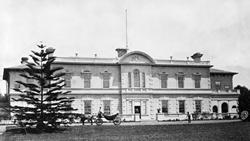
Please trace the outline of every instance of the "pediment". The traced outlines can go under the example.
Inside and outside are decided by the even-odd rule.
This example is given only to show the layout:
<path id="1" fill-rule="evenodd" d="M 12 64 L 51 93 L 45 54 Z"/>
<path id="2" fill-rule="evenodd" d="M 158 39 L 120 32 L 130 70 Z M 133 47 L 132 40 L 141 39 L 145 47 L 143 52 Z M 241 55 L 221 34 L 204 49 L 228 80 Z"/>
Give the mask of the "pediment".
<path id="1" fill-rule="evenodd" d="M 135 52 L 131 52 L 127 54 L 126 54 L 121 58 L 120 59 L 119 63 L 123 63 L 134 64 L 154 64 L 154 61 L 151 57 L 145 53 L 137 51 L 133 51 Z"/>

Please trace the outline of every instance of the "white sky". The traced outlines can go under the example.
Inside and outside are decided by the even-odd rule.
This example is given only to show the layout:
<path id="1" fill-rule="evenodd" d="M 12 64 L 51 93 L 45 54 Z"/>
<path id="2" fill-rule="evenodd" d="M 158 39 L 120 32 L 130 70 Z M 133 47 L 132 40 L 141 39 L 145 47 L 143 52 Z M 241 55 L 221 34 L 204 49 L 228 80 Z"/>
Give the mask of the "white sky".
<path id="1" fill-rule="evenodd" d="M 3 68 L 18 65 L 22 56 L 28 56 L 31 50 L 36 50 L 36 44 L 42 41 L 47 45 L 56 48 L 56 56 L 73 56 L 76 52 L 83 57 L 93 57 L 96 52 L 99 57 L 116 57 L 115 49 L 125 47 L 125 9 L 128 9 L 128 31 L 129 49 L 133 51 L 138 50 L 148 53 L 151 57 L 158 59 L 169 59 L 169 56 L 173 56 L 173 59 L 184 59 L 196 52 L 204 53 L 203 60 L 210 60 L 214 68 L 238 72 L 239 74 L 234 77 L 234 85 L 244 85 L 250 88 L 250 68 L 249 63 L 250 57 L 249 53 L 250 43 L 250 0 L 138 0 L 45 0 L 0 0 L 0 72 L 2 78 Z"/>

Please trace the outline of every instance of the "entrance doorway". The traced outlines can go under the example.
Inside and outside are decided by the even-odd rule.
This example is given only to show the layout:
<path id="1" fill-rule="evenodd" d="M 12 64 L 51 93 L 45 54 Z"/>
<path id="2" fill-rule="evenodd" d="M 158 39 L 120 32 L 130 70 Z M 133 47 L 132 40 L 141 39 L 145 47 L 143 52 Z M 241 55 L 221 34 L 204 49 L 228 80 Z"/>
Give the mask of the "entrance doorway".
<path id="1" fill-rule="evenodd" d="M 141 118 L 141 106 L 134 106 L 134 110 L 136 115 L 139 115 L 140 120 Z"/>

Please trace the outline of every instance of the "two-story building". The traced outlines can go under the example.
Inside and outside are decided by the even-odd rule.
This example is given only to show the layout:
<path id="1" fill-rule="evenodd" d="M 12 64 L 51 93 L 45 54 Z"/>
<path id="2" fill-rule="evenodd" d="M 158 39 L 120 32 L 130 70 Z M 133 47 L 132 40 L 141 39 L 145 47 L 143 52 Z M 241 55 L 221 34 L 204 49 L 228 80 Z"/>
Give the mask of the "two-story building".
<path id="1" fill-rule="evenodd" d="M 103 112 L 109 114 L 120 113 L 125 120 L 150 120 L 181 119 L 185 119 L 187 112 L 192 113 L 236 113 L 237 101 L 238 93 L 233 91 L 233 86 L 232 82 L 233 76 L 237 73 L 213 69 L 209 61 L 201 61 L 202 54 L 197 53 L 190 57 L 193 59 L 181 60 L 173 60 L 172 58 L 165 60 L 154 59 L 144 52 L 138 51 L 127 52 L 127 49 L 116 49 L 118 56 L 114 58 L 103 58 L 95 57 L 91 58 L 81 57 L 58 57 L 52 66 L 64 66 L 66 85 L 64 89 L 71 91 L 71 96 L 76 97 L 72 107 L 78 108 L 77 113 L 92 114 L 96 114 L 100 107 Z M 18 95 L 12 88 L 21 86 L 15 83 L 16 80 L 31 81 L 20 77 L 19 75 L 26 68 L 25 63 L 27 58 L 22 59 L 23 64 L 15 67 L 5 68 L 3 79 L 7 81 L 8 87 L 7 92 L 12 98 Z M 17 104 L 12 101 L 11 104 Z"/>

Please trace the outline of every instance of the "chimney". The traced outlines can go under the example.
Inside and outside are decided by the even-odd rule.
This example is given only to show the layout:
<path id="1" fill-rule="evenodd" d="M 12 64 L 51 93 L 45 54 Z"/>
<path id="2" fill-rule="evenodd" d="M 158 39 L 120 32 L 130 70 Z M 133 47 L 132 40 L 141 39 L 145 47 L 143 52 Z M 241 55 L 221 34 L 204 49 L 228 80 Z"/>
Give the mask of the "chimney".
<path id="1" fill-rule="evenodd" d="M 28 62 L 28 57 L 22 57 L 21 60 L 21 64 L 27 64 Z"/>
<path id="2" fill-rule="evenodd" d="M 198 52 L 194 54 L 190 57 L 195 61 L 193 62 L 196 62 L 197 63 L 201 61 L 201 57 L 204 55 Z"/>
<path id="3" fill-rule="evenodd" d="M 46 53 L 50 53 L 48 55 L 48 57 L 53 57 L 53 52 L 54 54 L 55 49 L 51 47 L 50 47 L 46 49 Z"/>
<path id="4" fill-rule="evenodd" d="M 124 48 L 117 48 L 116 50 L 118 54 L 118 57 L 121 57 L 126 54 L 128 49 Z"/>

